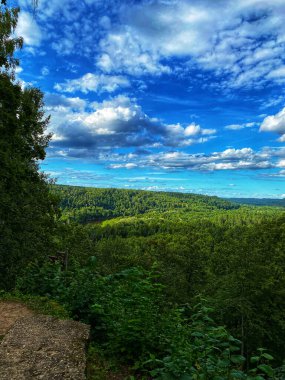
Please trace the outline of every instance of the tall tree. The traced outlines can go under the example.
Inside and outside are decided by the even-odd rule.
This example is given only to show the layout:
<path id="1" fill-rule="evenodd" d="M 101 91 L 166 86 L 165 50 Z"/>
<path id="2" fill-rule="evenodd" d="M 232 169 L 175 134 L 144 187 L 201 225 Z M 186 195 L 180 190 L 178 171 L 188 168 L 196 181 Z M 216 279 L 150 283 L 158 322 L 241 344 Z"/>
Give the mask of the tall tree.
<path id="1" fill-rule="evenodd" d="M 56 204 L 49 194 L 49 185 L 44 175 L 39 172 L 38 161 L 45 158 L 45 150 L 51 137 L 45 133 L 50 118 L 44 117 L 43 106 L 43 94 L 36 88 L 28 88 L 24 89 L 18 84 L 14 82 L 14 69 L 18 62 L 14 57 L 15 49 L 22 46 L 22 39 L 10 37 L 16 27 L 19 10 L 2 4 L 0 16 L 0 55 L 1 59 L 0 84 L 0 221 L 0 288 L 9 288 L 13 287 L 17 274 L 32 258 L 41 256 L 52 250 L 52 236 L 55 225 Z"/>
<path id="2" fill-rule="evenodd" d="M 15 30 L 17 23 L 19 11 L 19 8 L 13 8 L 9 9 L 6 5 L 6 1 L 2 0 L 0 7 L 0 64 L 1 72 L 3 72 L 3 69 L 7 71 L 12 69 L 12 76 L 13 74 L 13 70 L 19 62 L 14 56 L 14 53 L 17 48 L 22 48 L 23 43 L 23 39 L 20 37 L 12 37 L 13 33 Z"/>

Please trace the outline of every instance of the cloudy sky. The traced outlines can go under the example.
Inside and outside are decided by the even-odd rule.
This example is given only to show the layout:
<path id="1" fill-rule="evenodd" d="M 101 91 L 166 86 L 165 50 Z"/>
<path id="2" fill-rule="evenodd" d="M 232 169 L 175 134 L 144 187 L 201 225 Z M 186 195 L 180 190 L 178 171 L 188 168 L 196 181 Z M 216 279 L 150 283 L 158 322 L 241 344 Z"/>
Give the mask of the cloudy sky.
<path id="1" fill-rule="evenodd" d="M 184 0 L 41 0 L 34 15 L 30 0 L 18 0 L 21 10 L 17 33 L 24 37 L 25 44 L 20 56 L 21 62 L 17 77 L 26 85 L 37 85 L 45 94 L 46 113 L 51 115 L 50 130 L 53 134 L 47 156 L 41 167 L 60 183 L 89 186 L 182 191 L 233 197 L 285 197 L 285 15 L 285 0 Z"/>

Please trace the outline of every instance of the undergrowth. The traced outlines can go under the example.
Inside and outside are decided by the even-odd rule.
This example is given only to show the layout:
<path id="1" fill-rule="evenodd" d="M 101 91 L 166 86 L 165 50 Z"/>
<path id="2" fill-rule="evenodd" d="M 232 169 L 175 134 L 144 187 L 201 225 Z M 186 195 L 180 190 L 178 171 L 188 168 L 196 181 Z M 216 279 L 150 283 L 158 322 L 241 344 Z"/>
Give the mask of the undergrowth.
<path id="1" fill-rule="evenodd" d="M 58 263 L 32 263 L 18 282 L 19 291 L 41 296 L 35 298 L 27 295 L 28 304 L 34 300 L 47 301 L 46 296 L 57 301 L 47 302 L 46 311 L 49 307 L 53 313 L 61 310 L 57 303 L 61 303 L 73 318 L 91 324 L 92 343 L 89 352 L 89 372 L 92 380 L 117 379 L 198 380 L 229 380 L 240 379 L 249 380 L 282 379 L 272 367 L 273 357 L 262 348 L 257 349 L 253 356 L 246 358 L 241 355 L 241 342 L 233 337 L 223 326 L 217 326 L 211 315 L 213 311 L 202 298 L 197 298 L 196 306 L 184 305 L 180 307 L 166 300 L 164 296 L 164 289 L 159 280 L 160 276 L 155 266 L 149 271 L 139 268 L 131 268 L 112 275 L 102 276 L 96 272 L 96 260 L 92 258 L 84 267 L 74 260 L 67 270 Z M 278 371 L 282 373 L 282 368 Z"/>

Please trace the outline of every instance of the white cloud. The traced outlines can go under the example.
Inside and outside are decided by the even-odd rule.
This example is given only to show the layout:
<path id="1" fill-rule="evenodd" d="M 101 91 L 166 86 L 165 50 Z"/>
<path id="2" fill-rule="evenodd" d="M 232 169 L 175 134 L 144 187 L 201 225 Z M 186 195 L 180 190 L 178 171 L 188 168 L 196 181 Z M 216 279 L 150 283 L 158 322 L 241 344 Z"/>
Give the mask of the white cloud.
<path id="1" fill-rule="evenodd" d="M 96 92 L 113 92 L 121 88 L 125 88 L 130 86 L 129 80 L 125 77 L 121 76 L 103 75 L 104 74 L 99 75 L 88 73 L 77 79 L 67 80 L 63 83 L 59 83 L 55 84 L 54 88 L 59 91 L 66 92 L 70 93 L 76 91 L 80 91 L 86 94 L 91 91 Z"/>
<path id="2" fill-rule="evenodd" d="M 249 122 L 247 123 L 237 124 L 233 124 L 225 126 L 224 128 L 230 130 L 240 130 L 246 128 L 251 128 L 256 126 L 260 124 L 259 123 L 253 122 Z"/>
<path id="3" fill-rule="evenodd" d="M 50 71 L 48 67 L 46 66 L 44 66 L 43 68 L 42 66 L 41 73 L 44 77 L 45 76 L 49 75 Z"/>
<path id="4" fill-rule="evenodd" d="M 225 170 L 251 170 L 266 169 L 274 167 L 274 165 L 270 160 L 270 156 L 262 152 L 255 152 L 250 148 L 245 148 L 241 149 L 230 149 L 220 152 L 215 152 L 208 155 L 203 153 L 199 154 L 190 154 L 178 151 L 167 153 L 163 152 L 158 154 L 149 155 L 146 160 L 141 162 L 141 165 L 159 167 L 166 169 L 184 169 L 204 171 Z"/>
<path id="5" fill-rule="evenodd" d="M 285 159 L 282 159 L 284 160 L 280 160 L 277 164 L 277 167 L 284 168 L 285 168 Z"/>
<path id="6" fill-rule="evenodd" d="M 273 70 L 268 74 L 268 78 L 271 78 L 276 79 L 280 81 L 284 81 L 285 79 L 285 66 L 281 66 Z"/>
<path id="7" fill-rule="evenodd" d="M 120 8 L 120 23 L 103 38 L 100 43 L 101 54 L 97 62 L 100 68 L 108 72 L 114 71 L 125 72 L 136 75 L 140 75 L 145 73 L 156 74 L 170 71 L 167 59 L 179 58 L 189 62 L 191 68 L 195 64 L 205 69 L 215 71 L 217 75 L 222 75 L 225 83 L 229 86 L 237 88 L 244 87 L 261 87 L 270 80 L 278 81 L 284 77 L 284 69 L 283 60 L 285 53 L 284 45 L 285 37 L 285 28 L 282 16 L 285 8 L 283 1 L 277 0 L 270 4 L 264 0 L 245 0 L 235 1 L 223 0 L 214 2 L 206 0 L 196 0 L 190 1 L 183 0 L 179 1 L 153 1 L 130 5 L 123 4 Z"/>
<path id="8" fill-rule="evenodd" d="M 45 96 L 45 106 L 48 111 L 55 111 L 64 109 L 66 113 L 72 111 L 70 110 L 80 111 L 84 111 L 85 107 L 87 106 L 87 102 L 85 100 L 78 97 L 67 97 L 63 95 L 59 94 L 50 93 L 46 93 Z"/>
<path id="9" fill-rule="evenodd" d="M 279 172 L 271 173 L 263 176 L 267 177 L 272 178 L 270 177 L 275 178 L 282 178 L 282 180 L 284 176 L 285 178 L 285 170 L 280 170 Z"/>
<path id="10" fill-rule="evenodd" d="M 42 34 L 33 18 L 25 10 L 30 8 L 30 0 L 18 0 L 24 10 L 20 15 L 19 28 L 26 39 L 28 45 L 39 46 L 43 35 L 50 40 L 50 45 L 60 55 L 83 55 L 95 61 L 99 69 L 108 74 L 128 74 L 136 76 L 147 74 L 156 75 L 176 73 L 182 68 L 184 72 L 196 68 L 213 71 L 221 80 L 215 85 L 225 88 L 261 88 L 271 81 L 283 84 L 285 77 L 284 59 L 285 25 L 283 19 L 285 9 L 284 0 L 275 0 L 269 4 L 267 0 L 221 0 L 217 1 L 201 0 L 166 0 L 132 2 L 123 1 L 119 4 L 115 1 L 107 1 L 85 0 L 79 8 L 77 2 L 66 0 L 41 0 L 37 12 L 37 22 L 41 25 Z M 60 28 L 53 28 L 53 23 L 60 24 Z"/>
<path id="11" fill-rule="evenodd" d="M 281 135 L 279 139 L 277 139 L 281 142 L 285 142 L 285 109 L 284 107 L 281 111 L 274 115 L 267 116 L 263 121 L 260 126 L 260 131 L 267 132 L 275 132 Z"/>
<path id="12" fill-rule="evenodd" d="M 137 167 L 137 165 L 133 163 L 127 163 L 125 164 L 111 164 L 109 167 L 109 168 L 114 169 L 126 168 L 127 169 L 132 169 Z"/>
<path id="13" fill-rule="evenodd" d="M 200 126 L 194 123 L 193 123 L 186 127 L 186 128 L 184 132 L 186 136 L 194 136 L 198 135 L 201 131 L 201 130 Z"/>
<path id="14" fill-rule="evenodd" d="M 46 106 L 48 113 L 51 114 L 51 124 L 48 130 L 54 133 L 52 143 L 50 144 L 67 148 L 73 155 L 75 151 L 69 149 L 77 149 L 76 154 L 91 155 L 98 155 L 103 151 L 111 151 L 115 149 L 126 148 L 131 148 L 139 151 L 140 155 L 148 154 L 150 149 L 158 149 L 161 147 L 185 147 L 206 142 L 210 139 L 215 138 L 215 129 L 205 129 L 196 124 L 184 125 L 178 124 L 167 124 L 156 118 L 152 118 L 145 114 L 142 109 L 137 103 L 135 99 L 131 99 L 126 96 L 121 95 L 109 100 L 98 102 L 88 103 L 84 100 L 77 97 L 69 98 L 65 96 L 57 94 L 47 94 L 45 98 Z"/>
<path id="15" fill-rule="evenodd" d="M 100 48 L 102 52 L 97 59 L 97 66 L 102 70 L 108 73 L 115 71 L 116 72 L 122 72 L 134 75 L 140 75 L 147 74 L 158 75 L 171 72 L 170 67 L 159 62 L 160 56 L 159 54 L 153 51 L 149 53 L 148 49 L 141 46 L 139 39 L 136 39 L 133 33 L 128 33 L 127 31 L 122 33 L 115 33 L 111 32 L 107 37 L 101 40 L 100 44 Z"/>
<path id="16" fill-rule="evenodd" d="M 165 124 L 158 119 L 152 118 L 145 114 L 135 100 L 122 95 L 102 102 L 89 103 L 79 98 L 70 98 L 57 94 L 47 94 L 46 101 L 48 111 L 52 116 L 52 127 L 55 133 L 54 137 L 51 143 L 50 155 L 73 158 L 84 158 L 101 162 L 111 169 L 149 167 L 171 170 L 213 171 L 220 170 L 262 170 L 285 167 L 285 148 L 265 148 L 258 152 L 249 147 L 239 149 L 229 148 L 222 151 L 207 154 L 203 153 L 196 154 L 180 151 L 190 145 L 202 143 L 213 137 L 214 130 L 203 129 L 199 124 L 181 125 L 180 123 L 174 124 Z M 122 148 L 130 149 L 131 153 L 120 153 Z M 173 151 L 164 151 L 167 149 L 173 149 Z M 283 176 L 282 171 L 277 176 Z"/>
<path id="17" fill-rule="evenodd" d="M 284 95 L 278 95 L 269 98 L 262 102 L 261 107 L 263 109 L 265 109 L 276 106 L 280 104 L 285 102 L 285 98 Z M 265 114 L 261 114 L 263 115 L 259 115 L 259 117 L 263 117 L 263 118 L 268 115 Z"/>
<path id="18" fill-rule="evenodd" d="M 40 29 L 35 19 L 28 13 L 24 11 L 20 12 L 17 26 L 16 31 L 16 35 L 19 36 L 23 37 L 24 41 L 25 44 L 28 45 L 32 46 L 36 46 L 36 47 L 40 45 L 42 40 L 42 34 Z"/>
<path id="19" fill-rule="evenodd" d="M 36 10 L 36 15 L 38 19 L 43 20 L 48 19 L 52 17 L 56 17 L 61 20 L 66 19 L 72 20 L 76 17 L 78 12 L 77 7 L 74 7 L 75 3 L 69 0 L 60 0 L 62 1 L 54 0 L 42 0 L 38 2 Z M 31 10 L 32 2 L 29 0 L 17 0 L 21 8 L 25 8 Z"/>
<path id="20" fill-rule="evenodd" d="M 28 0 L 18 0 L 21 10 L 21 14 L 29 12 L 29 19 L 33 21 L 35 18 L 41 27 L 42 36 L 49 41 L 49 46 L 53 48 L 59 55 L 68 55 L 76 53 L 77 55 L 94 56 L 97 44 L 97 35 L 101 33 L 102 25 L 100 25 L 98 18 L 98 9 L 104 10 L 104 3 L 94 1 L 91 7 L 87 6 L 85 1 L 81 2 L 79 7 L 78 2 L 71 0 L 43 0 L 39 1 L 35 13 L 35 17 L 32 16 L 32 1 Z M 31 22 L 30 24 L 29 35 L 35 38 L 39 35 Z"/>

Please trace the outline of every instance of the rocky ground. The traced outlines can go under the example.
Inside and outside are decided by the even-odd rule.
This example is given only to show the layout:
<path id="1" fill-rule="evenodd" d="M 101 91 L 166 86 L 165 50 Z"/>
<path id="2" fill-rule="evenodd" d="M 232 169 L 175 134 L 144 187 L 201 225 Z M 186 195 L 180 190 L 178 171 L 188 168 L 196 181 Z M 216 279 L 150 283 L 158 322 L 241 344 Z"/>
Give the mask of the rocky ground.
<path id="1" fill-rule="evenodd" d="M 70 320 L 60 320 L 53 317 L 40 315 L 35 314 L 23 305 L 12 302 L 0 302 L 0 335 L 4 336 L 0 344 L 0 373 L 1 380 L 31 380 L 35 379 L 52 380 L 62 380 L 66 379 L 75 380 L 81 380 L 85 379 L 85 370 L 86 364 L 85 347 L 89 337 L 89 326 Z"/>

